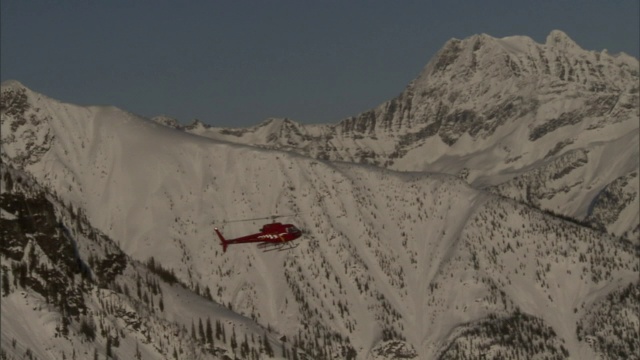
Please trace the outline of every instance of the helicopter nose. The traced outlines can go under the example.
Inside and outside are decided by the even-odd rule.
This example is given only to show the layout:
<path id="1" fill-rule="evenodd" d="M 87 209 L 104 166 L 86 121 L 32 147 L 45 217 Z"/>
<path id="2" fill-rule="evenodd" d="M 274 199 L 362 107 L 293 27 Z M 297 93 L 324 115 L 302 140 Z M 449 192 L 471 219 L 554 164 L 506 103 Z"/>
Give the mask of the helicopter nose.
<path id="1" fill-rule="evenodd" d="M 288 230 L 290 234 L 297 235 L 301 234 L 300 228 L 299 230 L 297 227 L 293 226 Z"/>

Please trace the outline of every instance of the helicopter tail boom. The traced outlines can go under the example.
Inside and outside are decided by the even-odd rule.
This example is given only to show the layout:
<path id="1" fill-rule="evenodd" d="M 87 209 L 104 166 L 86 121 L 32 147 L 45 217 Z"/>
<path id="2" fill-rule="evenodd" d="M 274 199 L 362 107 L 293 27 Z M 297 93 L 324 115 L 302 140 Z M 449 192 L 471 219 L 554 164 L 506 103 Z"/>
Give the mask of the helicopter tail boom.
<path id="1" fill-rule="evenodd" d="M 219 228 L 214 228 L 214 229 L 218 236 L 221 242 L 221 244 L 223 248 L 223 252 L 226 252 L 228 244 L 228 243 L 218 229 Z"/>

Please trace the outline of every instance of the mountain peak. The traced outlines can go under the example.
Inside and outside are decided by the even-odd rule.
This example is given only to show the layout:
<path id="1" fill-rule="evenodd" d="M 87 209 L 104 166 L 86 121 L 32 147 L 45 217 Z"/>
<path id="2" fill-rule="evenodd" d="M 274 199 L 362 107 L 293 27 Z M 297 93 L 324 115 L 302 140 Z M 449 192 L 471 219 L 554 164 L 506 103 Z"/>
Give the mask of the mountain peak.
<path id="1" fill-rule="evenodd" d="M 181 125 L 179 121 L 172 117 L 165 115 L 158 115 L 151 118 L 151 120 L 155 122 L 172 128 L 177 129 L 181 128 Z"/>
<path id="2" fill-rule="evenodd" d="M 1 83 L 0 86 L 3 92 L 6 91 L 12 91 L 25 92 L 30 90 L 30 89 L 20 82 L 16 80 L 6 80 Z"/>
<path id="3" fill-rule="evenodd" d="M 25 88 L 27 87 L 20 82 L 16 80 L 6 80 L 1 83 L 1 87 L 4 88 Z"/>
<path id="4" fill-rule="evenodd" d="M 199 119 L 195 119 L 190 123 L 192 124 L 187 125 L 185 128 L 189 130 L 201 130 L 210 128 L 211 126 L 204 123 L 200 120 Z"/>
<path id="5" fill-rule="evenodd" d="M 574 48 L 580 48 L 580 46 L 570 38 L 567 34 L 560 30 L 552 30 L 547 37 L 545 44 L 551 47 L 567 49 Z"/>

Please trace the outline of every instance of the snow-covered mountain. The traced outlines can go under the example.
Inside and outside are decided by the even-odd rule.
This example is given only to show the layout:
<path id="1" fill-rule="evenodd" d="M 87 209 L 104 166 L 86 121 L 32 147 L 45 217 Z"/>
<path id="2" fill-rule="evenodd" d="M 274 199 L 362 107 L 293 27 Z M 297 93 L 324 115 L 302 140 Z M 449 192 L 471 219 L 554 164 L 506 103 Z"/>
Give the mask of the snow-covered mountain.
<path id="1" fill-rule="evenodd" d="M 287 119 L 270 119 L 257 126 L 244 129 L 231 129 L 197 126 L 187 131 L 217 139 L 272 148 L 290 150 L 320 159 L 338 160 L 371 164 L 395 170 L 440 172 L 459 176 L 475 187 L 487 189 L 549 211 L 581 220 L 594 220 L 593 205 L 613 184 L 638 174 L 639 124 L 639 60 L 625 54 L 614 55 L 582 49 L 561 31 L 552 31 L 542 45 L 527 37 L 516 36 L 499 39 L 483 34 L 461 40 L 451 39 L 399 96 L 373 109 L 335 124 L 323 125 L 302 125 Z M 638 180 L 629 182 L 627 201 L 606 204 L 612 212 L 622 214 L 619 218 L 600 217 L 595 224 L 614 234 L 636 239 L 640 238 Z"/>
<path id="2" fill-rule="evenodd" d="M 272 331 L 211 301 L 208 290 L 198 291 L 179 281 L 172 272 L 151 258 L 143 264 L 125 255 L 116 243 L 89 224 L 82 209 L 68 204 L 37 184 L 28 174 L 3 165 L 1 175 L 3 192 L 0 196 L 2 207 L 2 244 L 0 248 L 2 272 L 1 343 L 3 359 L 65 359 L 114 358 L 131 359 L 178 358 L 193 359 L 231 356 L 238 347 L 238 354 L 279 352 L 287 347 Z"/>
<path id="3" fill-rule="evenodd" d="M 578 106 L 561 92 L 544 98 L 535 113 L 514 118 L 496 114 L 496 128 L 466 127 L 464 118 L 450 118 L 455 103 L 487 104 L 501 88 L 489 86 L 485 98 L 443 97 L 441 121 L 434 129 L 431 102 L 396 102 L 396 110 L 373 109 L 370 123 L 362 115 L 333 125 L 302 126 L 291 121 L 273 120 L 251 129 L 215 129 L 196 122 L 186 130 L 168 117 L 146 119 L 113 107 L 84 107 L 58 102 L 15 82 L 2 83 L 1 113 L 2 171 L 1 213 L 2 321 L 0 345 L 5 358 L 21 358 L 28 352 L 39 358 L 104 358 L 107 352 L 120 358 L 169 359 L 228 358 L 349 359 L 453 359 L 478 357 L 580 359 L 631 357 L 640 346 L 638 246 L 599 230 L 620 222 L 625 229 L 637 219 L 630 207 L 637 202 L 637 155 L 624 141 L 638 142 L 637 128 L 627 117 L 617 122 L 601 116 L 601 129 L 586 130 L 585 119 L 569 125 L 552 122 L 544 135 L 541 126 L 552 109 Z M 296 214 L 288 220 L 305 230 L 298 247 L 290 251 L 264 253 L 252 245 L 232 246 L 224 254 L 212 231 L 217 224 L 229 238 L 255 232 L 263 222 L 228 222 L 274 214 Z M 595 200 L 587 213 L 593 229 L 526 205 L 546 206 L 544 201 L 566 195 L 556 191 L 566 175 L 589 169 Z M 430 71 L 442 78 L 464 76 L 447 70 L 467 55 L 465 41 L 451 41 L 410 87 L 417 96 L 431 88 Z M 347 156 L 359 143 L 374 155 L 384 146 L 394 151 L 401 137 L 405 154 L 377 162 Z M 500 46 L 528 43 L 527 38 L 493 39 L 482 34 L 476 53 Z M 501 146 L 528 150 L 508 165 L 493 162 Z M 555 148 L 569 129 L 576 131 L 574 140 L 544 159 L 546 145 Z M 543 47 L 581 51 L 557 33 L 567 44 L 550 40 Z M 212 339 L 198 323 L 222 326 Z M 400 168 L 413 162 L 435 170 Z M 407 103 L 420 118 L 398 110 Z M 392 113 L 386 126 L 377 116 Z M 628 167 L 630 171 L 612 175 L 603 170 L 616 171 Z M 638 90 L 617 103 L 626 104 Z M 325 156 L 318 150 L 324 136 Z M 615 161 L 602 161 L 616 151 Z M 540 185 L 532 190 L 519 182 Z"/>

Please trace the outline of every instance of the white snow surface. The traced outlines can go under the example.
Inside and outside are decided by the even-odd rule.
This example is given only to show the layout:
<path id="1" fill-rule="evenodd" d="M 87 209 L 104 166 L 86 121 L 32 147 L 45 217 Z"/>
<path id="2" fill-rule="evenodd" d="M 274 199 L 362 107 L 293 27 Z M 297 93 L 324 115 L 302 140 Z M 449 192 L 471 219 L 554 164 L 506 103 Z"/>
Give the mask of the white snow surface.
<path id="1" fill-rule="evenodd" d="M 12 116 L 2 113 L 3 159 L 19 166 L 73 207 L 83 209 L 92 225 L 116 241 L 125 253 L 142 262 L 153 256 L 163 267 L 174 270 L 180 279 L 210 288 L 215 302 L 230 305 L 237 316 L 212 303 L 185 299 L 190 293 L 163 288 L 166 294 L 167 320 L 189 327 L 193 314 L 226 316 L 232 323 L 260 329 L 246 318 L 250 317 L 292 340 L 297 334 L 338 333 L 350 340 L 360 359 L 373 358 L 372 349 L 383 341 L 383 331 L 394 330 L 418 351 L 420 359 L 435 358 L 457 328 L 493 313 L 506 314 L 514 306 L 545 321 L 554 329 L 574 358 L 596 358 L 589 345 L 576 339 L 575 323 L 589 305 L 616 288 L 633 282 L 638 276 L 635 256 L 607 235 L 557 220 L 528 207 L 473 188 L 459 178 L 444 174 L 421 172 L 398 172 L 372 166 L 317 160 L 290 152 L 257 148 L 179 131 L 112 107 L 83 107 L 57 102 L 26 89 L 29 105 L 25 117 L 32 115 L 43 121 L 26 122 L 11 133 Z M 56 357 L 46 349 L 71 349 L 51 338 L 46 315 L 29 308 L 16 292 L 3 300 L 2 349 L 10 349 L 10 338 L 18 337 L 42 358 Z M 256 232 L 265 222 L 225 223 L 234 220 L 277 214 L 296 214 L 286 220 L 306 230 L 297 248 L 289 251 L 264 253 L 252 245 L 231 247 L 224 254 L 213 233 L 213 226 L 221 227 L 228 238 Z M 21 134 L 47 150 L 32 161 L 21 162 L 27 141 L 4 141 L 6 133 Z M 580 254 L 590 253 L 598 246 L 596 271 L 578 260 Z M 503 306 L 490 284 L 502 292 Z M 465 150 L 460 149 L 449 156 L 465 157 Z M 592 281 L 592 272 L 609 274 Z M 38 325 L 36 341 L 26 340 L 34 331 Z M 149 357 L 162 357 L 149 350 Z M 507 38 L 504 45 L 516 46 Z"/>

